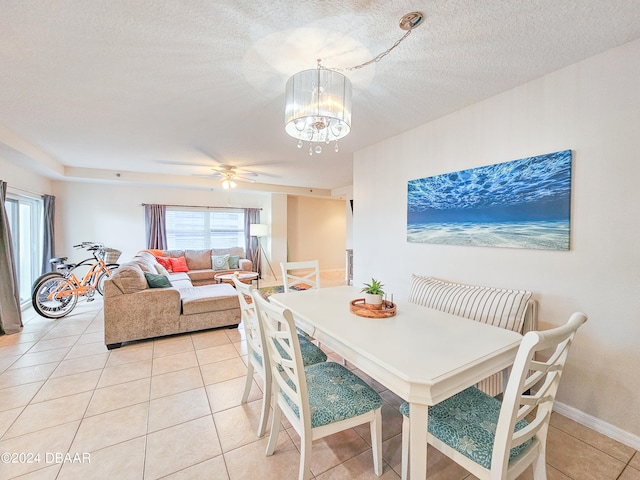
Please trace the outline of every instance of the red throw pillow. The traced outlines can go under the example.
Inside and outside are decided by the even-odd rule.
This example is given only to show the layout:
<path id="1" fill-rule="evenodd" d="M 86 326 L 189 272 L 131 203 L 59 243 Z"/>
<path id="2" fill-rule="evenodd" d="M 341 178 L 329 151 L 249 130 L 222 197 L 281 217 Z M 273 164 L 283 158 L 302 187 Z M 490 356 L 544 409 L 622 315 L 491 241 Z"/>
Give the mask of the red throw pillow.
<path id="1" fill-rule="evenodd" d="M 168 272 L 173 272 L 172 267 L 170 259 L 170 257 L 156 256 L 156 259 L 159 264 L 165 268 Z"/>
<path id="2" fill-rule="evenodd" d="M 186 258 L 183 256 L 175 258 L 171 257 L 170 256 L 171 267 L 173 272 L 188 272 L 188 267 L 186 262 Z"/>

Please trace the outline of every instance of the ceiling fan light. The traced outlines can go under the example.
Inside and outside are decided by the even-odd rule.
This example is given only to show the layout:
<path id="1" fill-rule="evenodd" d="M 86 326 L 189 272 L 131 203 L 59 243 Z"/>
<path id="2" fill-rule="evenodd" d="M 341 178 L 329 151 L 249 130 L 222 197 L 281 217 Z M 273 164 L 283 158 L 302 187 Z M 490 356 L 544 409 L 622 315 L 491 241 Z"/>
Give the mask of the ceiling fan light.
<path id="1" fill-rule="evenodd" d="M 221 182 L 223 190 L 224 189 L 230 189 L 235 188 L 238 186 L 237 185 L 234 181 L 229 178 L 226 178 Z"/>

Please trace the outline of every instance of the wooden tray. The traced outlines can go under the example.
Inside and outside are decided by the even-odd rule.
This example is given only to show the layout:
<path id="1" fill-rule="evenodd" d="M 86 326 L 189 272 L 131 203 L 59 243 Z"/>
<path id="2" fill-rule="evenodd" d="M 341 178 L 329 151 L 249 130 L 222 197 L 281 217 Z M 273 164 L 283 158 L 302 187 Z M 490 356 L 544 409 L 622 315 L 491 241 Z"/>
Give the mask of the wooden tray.
<path id="1" fill-rule="evenodd" d="M 395 316 L 396 312 L 396 305 L 393 303 L 385 300 L 380 306 L 368 304 L 366 304 L 364 298 L 361 298 L 350 301 L 350 311 L 358 316 L 370 318 L 386 318 Z"/>

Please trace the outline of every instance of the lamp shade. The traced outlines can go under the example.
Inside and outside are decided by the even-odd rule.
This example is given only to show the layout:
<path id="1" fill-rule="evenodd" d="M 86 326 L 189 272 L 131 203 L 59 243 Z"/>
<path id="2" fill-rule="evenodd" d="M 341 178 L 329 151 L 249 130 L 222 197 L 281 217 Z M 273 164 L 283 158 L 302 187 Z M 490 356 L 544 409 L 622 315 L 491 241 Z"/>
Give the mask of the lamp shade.
<path id="1" fill-rule="evenodd" d="M 285 130 L 291 136 L 302 141 L 315 142 L 326 142 L 335 141 L 344 137 L 350 132 L 351 118 L 352 86 L 350 81 L 347 77 L 336 71 L 323 68 L 318 68 L 299 72 L 290 77 L 286 85 Z"/>
<path id="2" fill-rule="evenodd" d="M 268 232 L 268 226 L 265 224 L 250 224 L 250 236 L 261 237 L 267 236 Z"/>

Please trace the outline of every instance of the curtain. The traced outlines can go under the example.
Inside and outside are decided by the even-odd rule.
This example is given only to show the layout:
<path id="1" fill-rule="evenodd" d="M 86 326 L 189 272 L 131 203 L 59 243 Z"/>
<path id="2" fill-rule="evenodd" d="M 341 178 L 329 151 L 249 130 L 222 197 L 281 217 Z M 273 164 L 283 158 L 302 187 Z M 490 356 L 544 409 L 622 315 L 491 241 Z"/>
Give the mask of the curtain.
<path id="1" fill-rule="evenodd" d="M 45 194 L 43 197 L 44 222 L 43 227 L 43 249 L 41 275 L 52 270 L 49 260 L 55 257 L 54 225 L 55 215 L 55 196 Z"/>
<path id="2" fill-rule="evenodd" d="M 245 222 L 244 226 L 245 238 L 245 250 L 246 258 L 252 261 L 254 266 L 254 271 L 258 272 L 261 277 L 261 266 L 257 260 L 258 254 L 257 256 L 258 241 L 257 237 L 250 237 L 250 225 L 260 223 L 260 209 L 252 208 L 246 208 L 244 218 Z"/>
<path id="3" fill-rule="evenodd" d="M 167 250 L 166 222 L 166 205 L 152 204 L 145 204 L 145 216 L 146 238 L 147 248 L 152 249 Z"/>
<path id="4" fill-rule="evenodd" d="M 14 334 L 19 332 L 22 326 L 19 291 L 11 237 L 5 206 L 7 183 L 0 180 L 0 277 L 2 280 L 0 283 L 0 333 L 7 334 Z"/>

